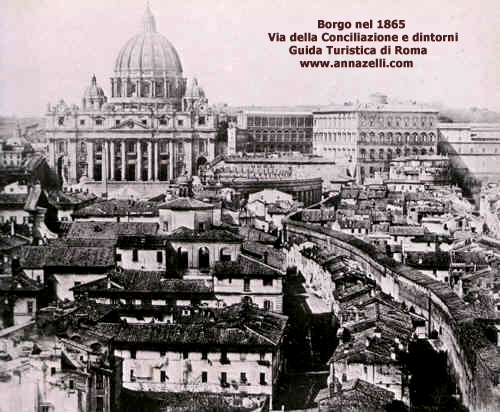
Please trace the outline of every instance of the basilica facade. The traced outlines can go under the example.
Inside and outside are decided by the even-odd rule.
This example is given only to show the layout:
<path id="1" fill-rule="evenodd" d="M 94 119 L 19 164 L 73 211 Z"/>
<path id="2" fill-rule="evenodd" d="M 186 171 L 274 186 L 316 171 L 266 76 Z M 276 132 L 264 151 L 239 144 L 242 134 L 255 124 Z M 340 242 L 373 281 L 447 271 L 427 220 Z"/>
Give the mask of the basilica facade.
<path id="1" fill-rule="evenodd" d="M 140 32 L 128 40 L 119 52 L 115 62 L 109 99 L 93 75 L 83 93 L 81 105 L 68 105 L 62 100 L 56 105 L 49 105 L 46 116 L 46 131 L 49 144 L 49 162 L 66 184 L 83 183 L 96 192 L 103 192 L 109 188 L 135 188 L 139 191 L 151 193 L 157 188 L 180 177 L 190 176 L 197 173 L 199 167 L 214 158 L 214 153 L 217 117 L 208 105 L 208 101 L 203 90 L 195 79 L 188 81 L 183 75 L 182 64 L 175 48 L 164 36 L 157 32 L 155 19 L 148 6 L 143 18 Z"/>

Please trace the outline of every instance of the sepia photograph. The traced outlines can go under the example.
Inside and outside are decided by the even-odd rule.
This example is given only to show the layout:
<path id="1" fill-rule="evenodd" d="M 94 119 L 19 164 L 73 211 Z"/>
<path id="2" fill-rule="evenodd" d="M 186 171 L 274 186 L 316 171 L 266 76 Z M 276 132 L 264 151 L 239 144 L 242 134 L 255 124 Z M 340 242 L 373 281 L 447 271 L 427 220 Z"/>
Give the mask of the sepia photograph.
<path id="1" fill-rule="evenodd" d="M 86 0 L 3 0 L 0 6 L 0 412 L 500 412 L 500 3 L 496 0 L 350 0 L 250 0 Z"/>

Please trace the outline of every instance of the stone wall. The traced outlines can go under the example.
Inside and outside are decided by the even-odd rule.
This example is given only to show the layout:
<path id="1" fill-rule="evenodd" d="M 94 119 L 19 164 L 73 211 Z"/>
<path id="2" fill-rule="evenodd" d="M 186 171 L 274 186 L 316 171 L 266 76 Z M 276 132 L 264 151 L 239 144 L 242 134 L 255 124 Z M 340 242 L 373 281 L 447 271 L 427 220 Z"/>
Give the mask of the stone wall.
<path id="1" fill-rule="evenodd" d="M 289 219 L 284 224 L 285 239 L 290 245 L 308 241 L 329 249 L 334 253 L 347 256 L 361 264 L 368 277 L 376 281 L 383 291 L 391 296 L 397 301 L 405 303 L 409 308 L 413 307 L 415 312 L 425 317 L 427 321 L 428 331 L 437 331 L 440 339 L 446 349 L 449 363 L 456 376 L 458 388 L 462 396 L 462 402 L 473 412 L 494 411 L 498 410 L 499 400 L 497 389 L 485 389 L 485 385 L 491 386 L 491 382 L 481 378 L 485 371 L 485 367 L 475 368 L 466 360 L 465 349 L 460 345 L 458 327 L 460 322 L 472 319 L 472 315 L 467 309 L 464 302 L 447 286 L 418 271 L 396 263 L 366 243 L 352 236 L 327 229 L 318 225 L 307 224 Z"/>

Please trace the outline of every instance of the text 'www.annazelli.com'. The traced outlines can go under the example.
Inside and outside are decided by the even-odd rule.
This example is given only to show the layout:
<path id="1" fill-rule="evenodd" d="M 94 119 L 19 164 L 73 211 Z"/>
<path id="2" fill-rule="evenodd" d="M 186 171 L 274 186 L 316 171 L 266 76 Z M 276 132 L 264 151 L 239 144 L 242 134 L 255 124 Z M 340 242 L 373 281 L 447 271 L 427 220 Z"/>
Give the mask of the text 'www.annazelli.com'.
<path id="1" fill-rule="evenodd" d="M 413 61 L 407 61 L 393 60 L 387 61 L 383 58 L 377 58 L 379 59 L 367 60 L 355 60 L 347 61 L 343 60 L 341 61 L 337 60 L 333 61 L 300 61 L 300 66 L 306 68 L 413 68 Z"/>

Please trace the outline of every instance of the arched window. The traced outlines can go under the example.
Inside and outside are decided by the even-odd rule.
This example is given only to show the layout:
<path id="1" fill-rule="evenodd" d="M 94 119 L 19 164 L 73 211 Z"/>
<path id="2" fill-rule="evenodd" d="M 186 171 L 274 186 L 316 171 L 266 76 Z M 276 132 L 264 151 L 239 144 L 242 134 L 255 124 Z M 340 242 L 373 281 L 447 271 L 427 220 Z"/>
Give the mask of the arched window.
<path id="1" fill-rule="evenodd" d="M 210 258 L 209 249 L 206 247 L 201 247 L 198 252 L 198 265 L 200 270 L 206 270 L 210 269 Z"/>
<path id="2" fill-rule="evenodd" d="M 421 151 L 421 155 L 426 155 L 427 153 L 427 151 L 424 147 Z"/>
<path id="3" fill-rule="evenodd" d="M 189 265 L 189 261 L 188 252 L 187 250 L 181 247 L 179 247 L 177 251 L 178 267 L 180 269 L 187 269 Z"/>
<path id="4" fill-rule="evenodd" d="M 390 160 L 388 161 L 392 160 L 393 154 L 393 153 L 392 149 L 389 148 L 387 152 L 387 160 Z"/>
<path id="5" fill-rule="evenodd" d="M 382 132 L 380 133 L 379 134 L 379 144 L 384 144 L 385 140 L 385 136 L 383 132 Z"/>
<path id="6" fill-rule="evenodd" d="M 366 158 L 366 151 L 365 149 L 361 149 L 360 154 L 362 160 L 365 160 Z"/>
<path id="7" fill-rule="evenodd" d="M 370 160 L 375 160 L 375 151 L 374 149 L 370 149 Z"/>
<path id="8" fill-rule="evenodd" d="M 379 151 L 379 159 L 382 160 L 384 159 L 384 151 L 385 150 L 381 149 Z"/>
<path id="9" fill-rule="evenodd" d="M 225 248 L 221 248 L 220 251 L 220 261 L 224 262 L 228 262 L 231 261 L 231 254 L 229 249 Z"/>

